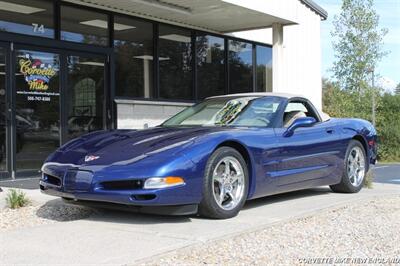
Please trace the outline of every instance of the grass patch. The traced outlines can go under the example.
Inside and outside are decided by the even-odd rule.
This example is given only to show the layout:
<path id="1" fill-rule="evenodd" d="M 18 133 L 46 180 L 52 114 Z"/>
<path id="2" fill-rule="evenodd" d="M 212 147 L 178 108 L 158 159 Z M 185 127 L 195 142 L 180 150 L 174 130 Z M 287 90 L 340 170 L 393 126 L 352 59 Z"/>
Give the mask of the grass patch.
<path id="1" fill-rule="evenodd" d="M 372 170 L 370 170 L 366 173 L 364 187 L 371 189 L 373 188 L 373 185 L 374 175 Z"/>
<path id="2" fill-rule="evenodd" d="M 6 202 L 9 208 L 14 209 L 15 209 L 26 206 L 30 203 L 30 201 L 27 197 L 25 193 L 19 190 L 14 189 L 10 189 L 7 194 L 6 198 Z"/>

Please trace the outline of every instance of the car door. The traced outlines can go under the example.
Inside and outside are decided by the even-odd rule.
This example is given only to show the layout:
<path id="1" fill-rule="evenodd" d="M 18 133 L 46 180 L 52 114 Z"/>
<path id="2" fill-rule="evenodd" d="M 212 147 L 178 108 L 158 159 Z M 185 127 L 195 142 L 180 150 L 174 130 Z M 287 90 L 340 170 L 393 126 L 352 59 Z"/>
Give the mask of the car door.
<path id="1" fill-rule="evenodd" d="M 285 110 L 283 119 L 281 127 L 275 128 L 276 136 L 278 139 L 278 144 L 275 155 L 276 161 L 275 170 L 272 176 L 273 182 L 276 190 L 291 190 L 314 186 L 329 184 L 333 180 L 340 174 L 339 169 L 341 148 L 340 137 L 340 132 L 336 127 L 336 121 L 322 121 L 318 113 L 309 101 L 301 98 L 296 98 L 289 101 Z M 296 112 L 303 113 L 299 116 L 310 116 L 316 118 L 316 123 L 309 127 L 305 127 L 297 128 L 291 136 L 285 136 L 285 132 L 290 124 L 297 118 L 295 117 L 287 118 L 288 114 L 292 114 Z"/>

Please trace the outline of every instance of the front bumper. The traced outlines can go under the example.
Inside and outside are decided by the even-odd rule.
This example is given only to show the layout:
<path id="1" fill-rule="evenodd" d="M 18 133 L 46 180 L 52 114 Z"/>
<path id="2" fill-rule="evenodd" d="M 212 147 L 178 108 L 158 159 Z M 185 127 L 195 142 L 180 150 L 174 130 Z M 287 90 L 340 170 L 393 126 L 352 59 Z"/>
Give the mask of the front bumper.
<path id="1" fill-rule="evenodd" d="M 43 173 L 39 185 L 41 192 L 49 195 L 61 197 L 71 203 L 98 206 L 115 209 L 121 209 L 149 213 L 172 214 L 191 214 L 197 212 L 197 204 L 199 203 L 198 180 L 188 180 L 185 184 L 173 187 L 158 189 L 142 189 L 145 178 L 118 180 L 111 178 L 107 179 L 98 177 L 92 172 L 87 170 L 61 168 L 52 166 L 42 169 Z"/>
<path id="2" fill-rule="evenodd" d="M 117 210 L 138 213 L 152 214 L 163 215 L 188 215 L 197 214 L 198 210 L 198 204 L 179 205 L 157 206 L 145 206 L 127 205 L 96 201 L 74 200 L 64 198 L 63 200 L 68 204 L 91 207 L 96 208 L 103 208 L 113 210 Z"/>

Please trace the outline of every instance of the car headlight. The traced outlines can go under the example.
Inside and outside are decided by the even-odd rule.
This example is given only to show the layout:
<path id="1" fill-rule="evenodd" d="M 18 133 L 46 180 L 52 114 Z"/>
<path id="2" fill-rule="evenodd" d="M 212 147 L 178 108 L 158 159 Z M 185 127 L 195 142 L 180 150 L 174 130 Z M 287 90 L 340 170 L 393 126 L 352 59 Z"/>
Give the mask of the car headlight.
<path id="1" fill-rule="evenodd" d="M 184 179 L 180 177 L 151 177 L 153 178 L 148 178 L 145 182 L 143 188 L 146 189 L 154 189 L 171 187 L 185 184 Z"/>

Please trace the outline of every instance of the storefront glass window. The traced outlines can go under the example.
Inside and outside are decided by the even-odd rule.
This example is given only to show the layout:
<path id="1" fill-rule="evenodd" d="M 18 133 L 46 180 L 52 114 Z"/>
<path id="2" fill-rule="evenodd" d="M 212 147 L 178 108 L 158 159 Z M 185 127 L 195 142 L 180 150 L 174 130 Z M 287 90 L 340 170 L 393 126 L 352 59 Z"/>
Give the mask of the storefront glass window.
<path id="1" fill-rule="evenodd" d="M 6 171 L 7 169 L 6 143 L 6 86 L 5 88 L 6 82 L 5 51 L 1 46 L 0 49 L 0 171 Z"/>
<path id="2" fill-rule="evenodd" d="M 230 85 L 230 93 L 236 93 L 249 92 L 253 91 L 253 71 L 252 48 L 252 44 L 238 41 L 234 40 L 229 40 L 229 53 L 228 53 Z"/>
<path id="3" fill-rule="evenodd" d="M 116 95 L 122 97 L 153 98 L 153 25 L 154 24 L 133 19 L 118 16 L 114 16 L 114 34 L 115 38 L 114 43 L 116 55 L 116 69 L 115 73 Z"/>
<path id="4" fill-rule="evenodd" d="M 192 60 L 191 37 L 191 31 L 180 29 L 173 27 L 164 25 L 160 25 L 159 30 L 159 49 L 160 57 L 159 55 L 160 97 L 166 99 L 184 99 L 188 100 L 193 99 L 192 86 Z"/>
<path id="5" fill-rule="evenodd" d="M 66 6 L 61 6 L 61 39 L 63 40 L 89 44 L 103 45 L 104 46 L 108 45 L 108 16 L 104 14 L 86 10 L 82 8 L 78 8 Z"/>
<path id="6" fill-rule="evenodd" d="M 256 48 L 257 60 L 257 84 L 256 88 L 258 92 L 271 92 L 272 90 L 272 48 L 268 47 L 261 46 L 257 46 Z"/>
<path id="7" fill-rule="evenodd" d="M 104 67 L 105 63 L 103 58 L 99 57 L 68 56 L 68 69 L 67 82 L 68 86 L 67 101 L 68 116 L 67 123 L 67 138 L 72 139 L 89 132 L 104 129 L 103 125 L 104 99 Z"/>
<path id="8" fill-rule="evenodd" d="M 4 31 L 37 36 L 50 38 L 54 38 L 53 11 L 53 6 L 52 1 L 30 0 L 8 0 L 6 1 L 0 1 L 0 31 Z"/>
<path id="9" fill-rule="evenodd" d="M 225 69 L 224 38 L 215 37 L 210 35 L 201 35 L 197 36 L 196 40 L 197 72 L 197 78 L 198 98 L 201 99 L 211 96 L 224 94 L 225 87 Z"/>

